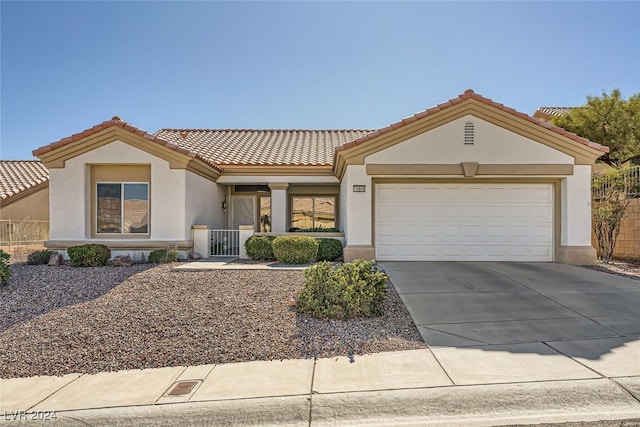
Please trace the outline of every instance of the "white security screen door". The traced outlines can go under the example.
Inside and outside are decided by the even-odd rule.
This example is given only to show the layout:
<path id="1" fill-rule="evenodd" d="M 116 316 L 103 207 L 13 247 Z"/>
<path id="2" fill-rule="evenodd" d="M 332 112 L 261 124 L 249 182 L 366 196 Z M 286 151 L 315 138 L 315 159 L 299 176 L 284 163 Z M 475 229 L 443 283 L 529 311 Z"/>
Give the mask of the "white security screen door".
<path id="1" fill-rule="evenodd" d="M 256 204 L 256 200 L 255 196 L 231 196 L 231 223 L 232 229 L 237 230 L 240 225 L 255 225 L 255 219 L 256 215 L 255 210 Z"/>

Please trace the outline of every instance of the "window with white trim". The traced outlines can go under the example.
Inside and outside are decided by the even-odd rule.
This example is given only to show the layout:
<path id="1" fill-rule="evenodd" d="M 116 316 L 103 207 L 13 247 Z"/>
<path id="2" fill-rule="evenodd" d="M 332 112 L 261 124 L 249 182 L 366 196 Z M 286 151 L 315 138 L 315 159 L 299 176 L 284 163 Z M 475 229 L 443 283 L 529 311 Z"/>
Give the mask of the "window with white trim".
<path id="1" fill-rule="evenodd" d="M 149 200 L 148 183 L 126 182 L 128 183 L 97 183 L 96 218 L 96 229 L 98 234 L 149 234 Z"/>

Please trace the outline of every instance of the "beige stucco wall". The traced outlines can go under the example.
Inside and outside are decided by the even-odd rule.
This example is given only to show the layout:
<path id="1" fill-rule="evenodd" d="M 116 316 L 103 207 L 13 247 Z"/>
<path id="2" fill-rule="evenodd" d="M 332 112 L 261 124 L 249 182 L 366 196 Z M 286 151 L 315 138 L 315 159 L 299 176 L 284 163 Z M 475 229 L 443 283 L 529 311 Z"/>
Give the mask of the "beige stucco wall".
<path id="1" fill-rule="evenodd" d="M 371 177 L 367 176 L 364 165 L 349 165 L 346 170 L 340 188 L 340 228 L 345 234 L 345 239 L 348 245 L 372 245 L 372 240 L 371 232 L 372 228 L 372 198 L 373 190 Z M 363 193 L 353 193 L 353 185 L 365 185 L 367 190 Z"/>
<path id="2" fill-rule="evenodd" d="M 372 194 L 372 178 L 408 178 L 461 179 L 462 175 L 442 176 L 430 176 L 420 175 L 366 176 L 366 164 L 428 164 L 445 165 L 475 162 L 482 164 L 546 164 L 550 165 L 563 164 L 573 166 L 573 175 L 567 176 L 534 175 L 530 176 L 517 175 L 481 176 L 482 179 L 519 180 L 560 180 L 559 192 L 556 198 L 560 206 L 559 225 L 559 236 L 554 237 L 558 248 L 557 259 L 568 262 L 572 251 L 579 251 L 582 258 L 592 256 L 591 239 L 590 186 L 591 166 L 574 165 L 574 157 L 475 117 L 468 115 L 365 157 L 365 165 L 348 165 L 341 186 L 341 220 L 348 245 L 369 245 L 373 243 L 371 217 L 373 209 Z M 475 138 L 473 145 L 464 145 L 464 124 L 468 121 L 474 122 Z M 352 193 L 353 184 L 367 184 L 367 193 Z"/>
<path id="3" fill-rule="evenodd" d="M 23 197 L 13 202 L 8 203 L 0 208 L 0 219 L 7 220 L 36 220 L 49 221 L 49 189 L 47 185 L 46 187 L 40 190 Z"/>
<path id="4" fill-rule="evenodd" d="M 477 162 L 483 164 L 573 164 L 573 157 L 473 116 L 467 115 L 436 128 L 366 157 L 366 163 L 405 164 L 457 164 L 461 162 Z M 464 145 L 464 124 L 468 121 L 473 122 L 475 131 L 475 141 L 473 145 Z"/>
<path id="5" fill-rule="evenodd" d="M 151 168 L 150 201 L 150 235 L 147 239 L 156 240 L 190 240 L 191 224 L 186 225 L 185 210 L 186 197 L 185 192 L 187 171 L 183 169 L 170 169 L 167 161 L 163 160 L 120 141 L 116 141 L 66 161 L 65 168 L 50 168 L 50 217 L 51 223 L 50 240 L 89 240 L 91 231 L 90 196 L 90 164 L 148 164 Z"/>
<path id="6" fill-rule="evenodd" d="M 185 221 L 186 233 L 191 233 L 192 225 L 207 225 L 215 229 L 223 229 L 227 227 L 227 214 L 222 212 L 221 205 L 226 193 L 226 186 L 219 185 L 190 171 L 186 171 L 186 192 Z"/>

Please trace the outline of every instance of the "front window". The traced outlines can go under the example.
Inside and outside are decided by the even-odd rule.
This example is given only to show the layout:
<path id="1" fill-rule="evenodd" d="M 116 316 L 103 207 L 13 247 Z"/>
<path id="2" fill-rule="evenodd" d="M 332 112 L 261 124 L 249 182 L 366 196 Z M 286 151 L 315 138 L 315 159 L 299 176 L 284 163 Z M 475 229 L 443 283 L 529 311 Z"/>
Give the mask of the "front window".
<path id="1" fill-rule="evenodd" d="M 260 203 L 260 232 L 271 232 L 271 198 L 266 196 L 259 197 Z"/>
<path id="2" fill-rule="evenodd" d="M 292 211 L 291 226 L 295 228 L 305 229 L 310 228 L 335 228 L 335 213 L 336 197 L 292 197 Z"/>
<path id="3" fill-rule="evenodd" d="M 149 216 L 148 183 L 97 183 L 97 233 L 102 234 L 148 234 Z"/>

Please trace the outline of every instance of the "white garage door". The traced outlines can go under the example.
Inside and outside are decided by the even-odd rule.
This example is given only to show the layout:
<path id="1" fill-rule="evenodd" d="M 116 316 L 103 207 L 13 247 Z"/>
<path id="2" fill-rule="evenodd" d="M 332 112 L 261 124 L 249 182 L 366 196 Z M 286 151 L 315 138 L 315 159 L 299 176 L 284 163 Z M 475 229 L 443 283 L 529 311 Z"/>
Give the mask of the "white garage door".
<path id="1" fill-rule="evenodd" d="M 488 260 L 513 261 L 553 261 L 553 189 L 551 184 L 466 184 L 376 184 L 375 205 L 375 238 L 376 260 L 401 260 L 484 261 Z"/>

